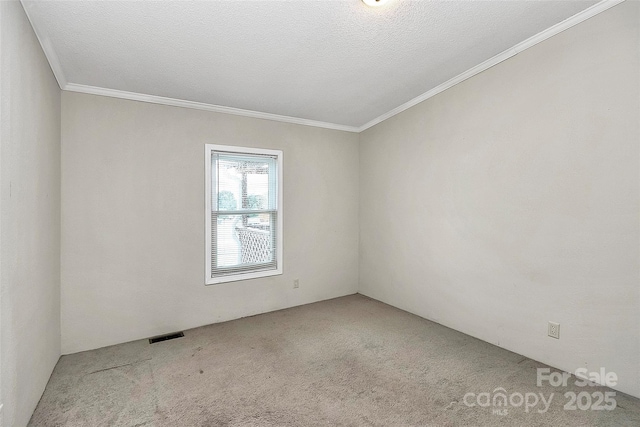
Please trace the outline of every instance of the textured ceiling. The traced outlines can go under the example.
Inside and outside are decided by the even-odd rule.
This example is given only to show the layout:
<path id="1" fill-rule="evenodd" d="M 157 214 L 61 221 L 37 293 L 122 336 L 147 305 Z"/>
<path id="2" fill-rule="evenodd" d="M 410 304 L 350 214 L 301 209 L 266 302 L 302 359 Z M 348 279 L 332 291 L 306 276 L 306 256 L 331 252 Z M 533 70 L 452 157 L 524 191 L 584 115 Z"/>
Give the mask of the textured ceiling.
<path id="1" fill-rule="evenodd" d="M 368 8 L 359 0 L 325 1 L 209 1 L 191 2 L 175 1 L 23 1 L 24 6 L 50 58 L 70 83 L 166 97 L 358 127 L 374 119 L 499 53 L 593 5 L 597 1 L 410 1 L 392 0 L 383 8 Z"/>

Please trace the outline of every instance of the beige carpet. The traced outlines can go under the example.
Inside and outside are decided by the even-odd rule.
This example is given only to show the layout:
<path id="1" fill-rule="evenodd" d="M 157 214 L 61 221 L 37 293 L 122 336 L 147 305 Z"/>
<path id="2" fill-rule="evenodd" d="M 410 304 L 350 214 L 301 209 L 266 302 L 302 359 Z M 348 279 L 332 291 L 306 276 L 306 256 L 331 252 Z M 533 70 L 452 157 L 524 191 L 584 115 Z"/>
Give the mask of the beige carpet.
<path id="1" fill-rule="evenodd" d="M 611 411 L 564 410 L 565 391 L 584 392 L 570 380 L 567 388 L 536 385 L 536 368 L 544 365 L 360 295 L 336 299 L 186 331 L 183 338 L 150 345 L 143 340 L 62 357 L 30 422 L 30 426 L 304 426 L 398 426 L 402 425 L 471 426 L 517 425 L 526 426 L 640 426 L 640 400 L 620 393 L 616 394 L 617 408 Z M 482 392 L 492 394 L 501 386 L 515 404 L 506 406 L 477 406 L 477 397 Z M 545 406 L 542 402 L 526 410 L 514 393 L 541 393 L 546 399 L 555 394 L 547 412 L 539 413 Z M 466 401 L 476 404 L 473 408 L 464 404 L 465 393 L 476 393 Z M 588 393 L 613 391 L 602 387 L 591 387 Z M 486 404 L 486 394 L 479 401 Z"/>

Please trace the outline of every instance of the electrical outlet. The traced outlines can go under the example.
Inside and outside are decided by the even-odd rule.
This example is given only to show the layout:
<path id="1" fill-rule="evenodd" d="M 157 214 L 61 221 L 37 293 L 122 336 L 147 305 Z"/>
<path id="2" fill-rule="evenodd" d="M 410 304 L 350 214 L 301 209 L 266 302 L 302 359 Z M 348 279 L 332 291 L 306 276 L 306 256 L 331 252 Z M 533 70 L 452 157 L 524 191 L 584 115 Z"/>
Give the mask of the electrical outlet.
<path id="1" fill-rule="evenodd" d="M 299 288 L 299 279 L 294 279 L 293 285 L 293 289 L 294 287 L 295 289 Z"/>
<path id="2" fill-rule="evenodd" d="M 553 337 L 551 338 L 559 339 L 560 337 L 560 324 L 555 322 L 549 322 L 548 325 L 548 336 Z"/>

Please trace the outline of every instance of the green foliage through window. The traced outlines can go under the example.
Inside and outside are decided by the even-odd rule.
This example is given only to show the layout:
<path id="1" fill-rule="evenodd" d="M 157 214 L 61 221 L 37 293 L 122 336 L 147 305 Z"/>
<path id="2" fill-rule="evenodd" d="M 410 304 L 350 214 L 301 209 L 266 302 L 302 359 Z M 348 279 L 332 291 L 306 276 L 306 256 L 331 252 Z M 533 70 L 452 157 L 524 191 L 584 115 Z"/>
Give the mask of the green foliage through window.
<path id="1" fill-rule="evenodd" d="M 265 197 L 257 195 L 248 195 L 246 200 L 247 206 L 245 206 L 249 209 L 261 209 L 265 208 L 266 201 Z"/>
<path id="2" fill-rule="evenodd" d="M 228 191 L 223 191 L 219 193 L 218 202 L 218 210 L 236 210 L 237 206 L 237 202 L 232 192 Z"/>

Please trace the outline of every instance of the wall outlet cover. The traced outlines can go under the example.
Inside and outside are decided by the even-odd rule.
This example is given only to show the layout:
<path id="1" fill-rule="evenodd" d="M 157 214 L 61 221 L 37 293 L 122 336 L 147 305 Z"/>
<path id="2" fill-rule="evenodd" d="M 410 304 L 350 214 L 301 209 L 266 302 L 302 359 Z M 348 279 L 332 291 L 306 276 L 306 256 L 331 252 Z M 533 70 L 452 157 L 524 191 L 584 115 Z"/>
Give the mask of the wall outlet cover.
<path id="1" fill-rule="evenodd" d="M 551 338 L 559 339 L 560 331 L 560 324 L 555 322 L 550 321 L 548 324 L 548 336 L 553 337 Z"/>

